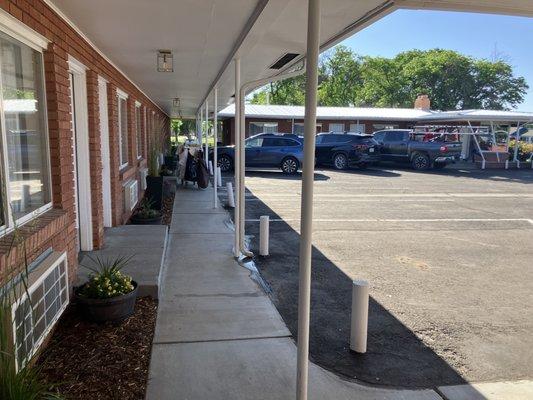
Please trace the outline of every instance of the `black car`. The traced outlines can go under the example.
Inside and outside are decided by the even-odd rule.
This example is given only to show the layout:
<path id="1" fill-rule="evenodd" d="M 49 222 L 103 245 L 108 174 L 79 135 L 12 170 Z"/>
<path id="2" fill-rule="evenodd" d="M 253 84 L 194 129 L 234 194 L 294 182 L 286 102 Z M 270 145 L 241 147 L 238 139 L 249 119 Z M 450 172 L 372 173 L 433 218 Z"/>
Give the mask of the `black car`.
<path id="1" fill-rule="evenodd" d="M 361 168 L 365 168 L 370 164 L 380 162 L 380 153 L 378 144 L 375 142 L 371 135 L 344 133 L 321 133 L 316 136 L 316 165 L 330 165 L 339 170 L 343 170 L 351 166 L 357 166 Z"/>

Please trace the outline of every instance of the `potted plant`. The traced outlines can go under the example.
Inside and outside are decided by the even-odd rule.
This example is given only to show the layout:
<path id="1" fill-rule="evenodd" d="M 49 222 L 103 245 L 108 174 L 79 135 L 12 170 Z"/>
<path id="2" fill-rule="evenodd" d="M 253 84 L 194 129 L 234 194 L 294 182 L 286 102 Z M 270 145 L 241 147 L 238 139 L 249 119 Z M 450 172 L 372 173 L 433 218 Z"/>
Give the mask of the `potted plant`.
<path id="1" fill-rule="evenodd" d="M 157 148 L 154 146 L 151 150 L 148 157 L 148 175 L 146 178 L 146 191 L 145 196 L 151 199 L 153 203 L 153 209 L 161 210 L 162 197 L 163 187 L 163 179 L 160 175 L 159 155 Z"/>
<path id="2" fill-rule="evenodd" d="M 141 201 L 136 211 L 131 218 L 132 224 L 141 225 L 153 225 L 160 224 L 162 219 L 162 213 L 158 210 L 154 209 L 153 205 L 153 201 L 145 197 Z"/>
<path id="3" fill-rule="evenodd" d="M 132 257 L 103 258 L 97 257 L 95 258 L 88 256 L 95 266 L 84 266 L 92 271 L 87 282 L 81 286 L 75 289 L 74 293 L 77 303 L 81 308 L 84 315 L 89 319 L 96 322 L 120 322 L 133 314 L 137 295 L 138 285 L 131 277 L 122 273 L 121 270 L 128 264 Z"/>

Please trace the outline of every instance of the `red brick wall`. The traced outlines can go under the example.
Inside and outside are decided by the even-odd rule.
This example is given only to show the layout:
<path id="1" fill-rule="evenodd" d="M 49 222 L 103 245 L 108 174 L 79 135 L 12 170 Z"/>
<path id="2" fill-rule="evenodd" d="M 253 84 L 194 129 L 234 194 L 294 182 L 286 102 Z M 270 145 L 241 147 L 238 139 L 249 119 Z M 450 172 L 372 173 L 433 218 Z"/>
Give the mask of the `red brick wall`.
<path id="1" fill-rule="evenodd" d="M 32 253 L 36 256 L 37 249 L 53 246 L 55 250 L 68 251 L 69 263 L 73 269 L 70 276 L 74 279 L 77 262 L 75 214 L 75 196 L 73 167 L 70 86 L 68 71 L 68 60 L 69 54 L 87 67 L 87 89 L 91 188 L 93 229 L 93 238 L 95 249 L 103 245 L 103 221 L 101 175 L 100 132 L 100 112 L 98 102 L 98 76 L 104 77 L 108 82 L 108 107 L 109 123 L 113 225 L 123 224 L 129 217 L 129 213 L 124 211 L 124 194 L 122 185 L 125 180 L 139 177 L 139 168 L 145 167 L 148 150 L 145 149 L 143 160 L 136 160 L 134 112 L 130 112 L 130 166 L 124 171 L 119 171 L 118 127 L 116 89 L 118 87 L 129 95 L 129 110 L 136 99 L 150 112 L 155 110 L 157 119 L 161 122 L 157 127 L 168 130 L 169 118 L 124 76 L 107 61 L 72 28 L 41 0 L 0 0 L 0 7 L 22 22 L 51 41 L 49 47 L 44 52 L 46 89 L 51 162 L 53 207 L 61 210 L 63 217 L 58 217 L 53 224 L 54 228 L 42 227 L 39 223 L 31 224 L 34 229 L 42 229 L 46 234 L 39 246 L 33 248 Z M 56 215 L 54 210 L 36 219 L 37 222 L 48 218 L 47 214 Z M 2 258 L 6 251 L 0 247 L 0 273 Z M 144 133 L 145 137 L 156 134 L 153 126 L 151 131 Z M 43 237 L 43 233 L 38 230 L 29 235 Z"/>
<path id="2" fill-rule="evenodd" d="M 246 118 L 246 137 L 250 137 L 250 122 L 278 122 L 278 132 L 283 133 L 292 133 L 292 119 L 257 118 Z M 360 120 L 359 124 L 365 124 L 365 133 L 371 133 L 375 131 L 374 124 L 399 125 L 399 128 L 408 128 L 414 125 L 414 122 L 396 121 L 380 121 Z M 235 130 L 234 118 L 227 118 L 223 120 L 223 136 L 222 140 L 225 145 L 234 144 Z M 358 120 L 329 120 L 317 119 L 317 125 L 321 124 L 321 132 L 329 132 L 329 125 L 335 123 L 335 124 L 342 123 L 345 125 L 345 130 L 348 131 L 350 127 L 350 124 L 356 124 Z M 303 119 L 295 119 L 293 123 L 304 123 Z"/>

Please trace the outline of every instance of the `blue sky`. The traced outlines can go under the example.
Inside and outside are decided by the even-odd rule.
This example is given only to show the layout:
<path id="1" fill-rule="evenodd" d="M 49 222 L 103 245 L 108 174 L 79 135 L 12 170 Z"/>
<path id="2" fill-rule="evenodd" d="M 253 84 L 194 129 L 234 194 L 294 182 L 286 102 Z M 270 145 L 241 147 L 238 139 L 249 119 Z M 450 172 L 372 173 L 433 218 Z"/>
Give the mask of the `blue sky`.
<path id="1" fill-rule="evenodd" d="M 524 76 L 530 87 L 524 102 L 516 108 L 525 111 L 533 111 L 533 18 L 527 18 L 480 14 L 407 10 L 397 11 L 351 37 L 342 43 L 362 55 L 392 57 L 405 50 L 438 48 L 451 49 L 478 58 L 492 59 L 496 49 L 499 54 L 513 66 L 515 75 Z"/>

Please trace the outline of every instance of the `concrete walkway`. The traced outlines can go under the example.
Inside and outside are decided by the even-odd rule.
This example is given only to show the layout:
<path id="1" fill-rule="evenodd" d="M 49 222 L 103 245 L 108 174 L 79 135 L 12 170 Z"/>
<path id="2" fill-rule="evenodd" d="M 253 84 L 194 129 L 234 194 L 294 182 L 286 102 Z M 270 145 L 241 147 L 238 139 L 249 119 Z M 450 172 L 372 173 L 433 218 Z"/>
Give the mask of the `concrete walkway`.
<path id="1" fill-rule="evenodd" d="M 249 271 L 239 265 L 232 257 L 232 232 L 229 215 L 221 208 L 213 209 L 213 190 L 199 191 L 191 188 L 177 190 L 162 280 L 162 287 L 146 398 L 150 400 L 185 399 L 190 400 L 295 399 L 296 373 L 296 346 L 278 312 L 269 299 L 250 277 Z M 433 390 L 403 391 L 370 388 L 346 381 L 311 363 L 310 370 L 310 399 L 376 399 L 442 400 Z"/>

